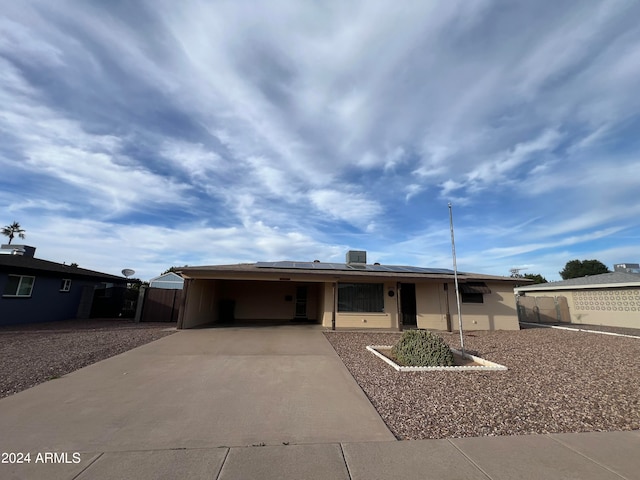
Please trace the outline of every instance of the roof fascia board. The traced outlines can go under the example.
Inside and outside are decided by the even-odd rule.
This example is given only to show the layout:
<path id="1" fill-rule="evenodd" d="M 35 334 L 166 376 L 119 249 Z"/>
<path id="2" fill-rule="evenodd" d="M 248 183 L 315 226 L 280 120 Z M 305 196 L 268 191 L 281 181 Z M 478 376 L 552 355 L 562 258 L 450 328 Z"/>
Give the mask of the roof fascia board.
<path id="1" fill-rule="evenodd" d="M 258 270 L 204 269 L 199 269 L 192 267 L 194 269 L 180 271 L 185 278 L 216 280 L 214 279 L 226 280 L 255 280 L 276 281 L 284 279 L 293 281 L 326 282 L 345 281 L 358 279 L 372 281 L 394 281 L 421 282 L 454 282 L 454 275 L 442 274 L 423 274 L 419 275 L 407 273 L 391 272 L 334 271 L 301 271 L 301 269 L 272 269 Z M 461 281 L 473 281 L 481 280 L 486 282 L 503 283 L 513 283 L 516 279 L 487 276 L 475 274 L 467 276 L 463 274 L 458 276 Z"/>

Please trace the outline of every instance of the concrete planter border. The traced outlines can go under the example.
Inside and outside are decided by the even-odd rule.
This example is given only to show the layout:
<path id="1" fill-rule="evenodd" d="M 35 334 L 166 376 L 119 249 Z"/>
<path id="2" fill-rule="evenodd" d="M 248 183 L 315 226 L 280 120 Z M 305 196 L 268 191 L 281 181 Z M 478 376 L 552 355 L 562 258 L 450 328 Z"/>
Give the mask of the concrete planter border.
<path id="1" fill-rule="evenodd" d="M 383 354 L 378 351 L 378 349 L 391 349 L 391 346 L 374 345 L 365 347 L 368 350 L 398 371 L 403 372 L 420 372 L 443 371 L 454 371 L 458 372 L 465 371 L 504 371 L 508 370 L 506 366 L 501 365 L 467 353 L 463 353 L 455 349 L 450 349 L 454 354 L 481 364 L 476 366 L 434 366 L 430 367 L 404 366 L 399 365 Z"/>

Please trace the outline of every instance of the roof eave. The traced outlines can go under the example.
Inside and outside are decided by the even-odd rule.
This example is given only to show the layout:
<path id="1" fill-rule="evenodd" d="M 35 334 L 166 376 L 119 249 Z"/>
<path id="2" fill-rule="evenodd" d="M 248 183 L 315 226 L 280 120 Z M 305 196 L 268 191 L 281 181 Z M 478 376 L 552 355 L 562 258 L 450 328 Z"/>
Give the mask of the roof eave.
<path id="1" fill-rule="evenodd" d="M 395 278 L 411 280 L 454 280 L 454 274 L 434 273 L 427 273 L 381 272 L 338 270 L 301 269 L 271 268 L 266 269 L 252 268 L 253 264 L 244 264 L 239 266 L 229 265 L 198 267 L 187 267 L 177 272 L 186 278 L 200 279 L 231 278 L 237 278 L 242 276 L 272 278 L 284 274 L 289 280 L 304 277 L 313 277 L 321 281 L 328 281 L 348 277 L 358 277 L 372 279 L 384 279 Z M 518 279 L 472 273 L 458 273 L 459 280 L 479 280 L 512 283 L 521 283 L 523 279 Z"/>

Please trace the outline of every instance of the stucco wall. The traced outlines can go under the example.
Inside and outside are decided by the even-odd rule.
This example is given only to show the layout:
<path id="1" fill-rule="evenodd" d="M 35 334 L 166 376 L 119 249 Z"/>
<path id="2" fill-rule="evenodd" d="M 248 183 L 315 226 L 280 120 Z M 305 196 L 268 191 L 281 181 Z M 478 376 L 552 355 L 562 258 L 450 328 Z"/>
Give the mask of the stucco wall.
<path id="1" fill-rule="evenodd" d="M 205 280 L 200 279 L 191 281 L 186 293 L 186 308 L 183 319 L 182 328 L 191 328 L 208 323 L 216 322 L 218 318 L 219 281 L 213 280 Z"/>
<path id="2" fill-rule="evenodd" d="M 535 292 L 526 292 L 526 297 L 558 297 L 563 296 L 567 298 L 571 322 L 577 324 L 612 326 L 631 328 L 640 328 L 640 288 L 605 288 L 589 290 L 555 290 Z"/>
<path id="3" fill-rule="evenodd" d="M 463 325 L 463 329 L 468 330 L 519 330 L 515 298 L 512 285 L 494 284 L 486 282 L 491 291 L 491 294 L 484 294 L 484 304 L 461 304 Z M 452 321 L 453 329 L 457 331 L 458 327 L 458 318 L 457 318 L 455 307 L 452 310 Z M 453 295 L 453 301 L 452 305 L 455 305 L 455 292 L 454 288 L 450 288 L 450 295 Z"/>
<path id="4" fill-rule="evenodd" d="M 273 281 L 262 281 L 226 280 L 221 282 L 220 298 L 235 301 L 235 318 L 239 320 L 292 320 L 295 316 L 297 286 L 307 286 L 307 319 L 312 320 L 318 319 L 318 284 L 308 283 Z"/>
<path id="5" fill-rule="evenodd" d="M 229 300 L 235 303 L 234 315 L 237 320 L 292 320 L 295 314 L 296 285 L 306 285 L 308 289 L 307 318 L 321 322 L 324 327 L 331 328 L 334 305 L 333 282 L 268 281 L 248 280 L 209 280 L 195 279 L 190 288 L 183 328 L 188 328 L 217 320 L 219 303 Z M 466 330 L 519 329 L 512 286 L 508 284 L 487 283 L 492 293 L 484 295 L 484 304 L 462 304 L 463 326 Z M 444 282 L 425 282 L 416 284 L 417 327 L 422 328 L 447 331 L 447 301 L 450 309 L 452 329 L 457 331 L 458 325 L 454 283 L 448 284 L 448 291 L 444 291 Z M 383 283 L 384 312 L 336 312 L 336 327 L 341 329 L 358 328 L 399 329 L 396 280 L 370 283 Z"/>
<path id="6" fill-rule="evenodd" d="M 370 282 L 373 283 L 383 283 L 384 308 L 384 312 L 336 312 L 336 328 L 365 328 L 394 329 L 398 329 L 397 299 L 396 282 Z M 324 310 L 322 324 L 326 327 L 332 327 L 333 297 L 333 288 L 331 283 L 325 283 L 324 290 Z M 389 296 L 389 291 L 393 291 L 393 296 Z"/>
<path id="7" fill-rule="evenodd" d="M 416 285 L 417 328 L 438 330 L 447 331 L 447 320 L 446 316 L 447 310 L 447 295 L 444 289 L 444 283 L 424 283 Z M 452 302 L 449 306 L 452 312 L 455 312 L 455 295 Z"/>
<path id="8" fill-rule="evenodd" d="M 332 322 L 334 303 L 334 284 L 330 282 L 325 282 L 322 286 L 322 313 L 321 322 L 324 327 L 331 328 L 332 326 Z"/>
<path id="9" fill-rule="evenodd" d="M 492 293 L 483 295 L 484 303 L 480 304 L 465 303 L 461 302 L 463 329 L 468 330 L 519 330 L 515 301 L 512 286 L 507 284 L 485 282 Z M 417 323 L 419 328 L 447 331 L 447 302 L 451 318 L 451 327 L 454 332 L 458 330 L 457 304 L 454 283 L 449 283 L 446 291 L 443 283 L 425 283 L 416 285 L 416 298 L 418 314 Z"/>

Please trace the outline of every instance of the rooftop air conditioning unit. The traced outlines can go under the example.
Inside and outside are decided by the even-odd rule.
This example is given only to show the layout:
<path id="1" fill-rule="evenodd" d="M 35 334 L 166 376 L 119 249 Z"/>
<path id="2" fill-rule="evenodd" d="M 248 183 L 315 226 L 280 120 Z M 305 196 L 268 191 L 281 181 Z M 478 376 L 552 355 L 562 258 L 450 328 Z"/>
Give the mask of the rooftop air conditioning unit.
<path id="1" fill-rule="evenodd" d="M 366 251 L 361 251 L 349 250 L 346 255 L 346 264 L 358 264 L 362 265 L 366 264 Z"/>

